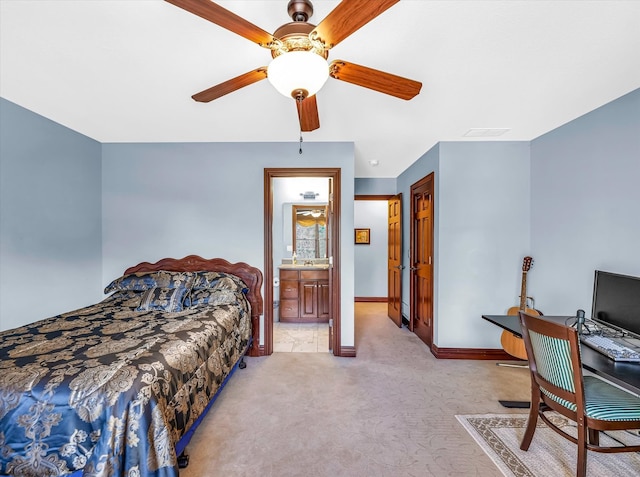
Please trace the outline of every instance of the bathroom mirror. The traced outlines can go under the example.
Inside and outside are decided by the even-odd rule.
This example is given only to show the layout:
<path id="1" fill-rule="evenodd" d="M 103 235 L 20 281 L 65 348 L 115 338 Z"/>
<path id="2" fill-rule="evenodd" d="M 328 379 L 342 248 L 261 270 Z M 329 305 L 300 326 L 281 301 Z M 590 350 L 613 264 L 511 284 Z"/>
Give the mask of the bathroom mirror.
<path id="1" fill-rule="evenodd" d="M 300 205 L 292 204 L 292 228 L 294 249 L 297 255 L 298 260 L 323 258 L 327 258 L 327 242 L 328 238 L 327 223 L 327 215 L 326 204 L 308 204 Z"/>

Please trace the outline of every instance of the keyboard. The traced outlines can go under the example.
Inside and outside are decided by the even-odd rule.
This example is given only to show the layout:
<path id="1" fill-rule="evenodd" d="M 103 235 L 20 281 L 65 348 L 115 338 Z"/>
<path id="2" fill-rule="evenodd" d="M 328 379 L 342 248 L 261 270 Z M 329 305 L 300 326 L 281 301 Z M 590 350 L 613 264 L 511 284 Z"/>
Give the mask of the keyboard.
<path id="1" fill-rule="evenodd" d="M 614 338 L 611 338 L 599 335 L 581 335 L 580 338 L 581 342 L 615 361 L 630 362 L 636 362 L 640 363 L 640 348 L 638 348 L 627 346 Z"/>

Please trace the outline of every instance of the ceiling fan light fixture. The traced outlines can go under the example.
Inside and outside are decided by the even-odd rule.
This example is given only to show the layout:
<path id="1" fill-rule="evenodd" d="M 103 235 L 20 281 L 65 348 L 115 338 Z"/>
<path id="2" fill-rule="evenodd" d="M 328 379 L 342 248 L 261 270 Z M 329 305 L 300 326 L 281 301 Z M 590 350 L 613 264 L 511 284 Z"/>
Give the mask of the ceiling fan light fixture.
<path id="1" fill-rule="evenodd" d="M 287 97 L 293 97 L 298 99 L 301 91 L 307 92 L 302 99 L 315 94 L 320 90 L 328 78 L 329 74 L 329 67 L 327 61 L 319 55 L 311 51 L 291 51 L 275 57 L 268 66 L 267 73 L 267 78 L 277 91 Z"/>

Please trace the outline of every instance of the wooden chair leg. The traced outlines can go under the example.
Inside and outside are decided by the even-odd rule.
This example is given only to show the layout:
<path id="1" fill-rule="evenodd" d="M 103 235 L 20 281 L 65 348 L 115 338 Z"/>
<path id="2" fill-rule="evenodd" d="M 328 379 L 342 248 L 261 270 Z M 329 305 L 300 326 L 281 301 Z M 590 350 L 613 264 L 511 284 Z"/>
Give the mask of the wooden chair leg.
<path id="1" fill-rule="evenodd" d="M 589 442 L 590 444 L 598 446 L 599 444 L 599 440 L 600 432 L 596 430 L 592 429 L 588 429 Z"/>
<path id="2" fill-rule="evenodd" d="M 539 414 L 540 406 L 540 398 L 539 393 L 532 392 L 532 396 L 529 415 L 526 430 L 520 446 L 521 450 L 527 451 L 530 445 L 537 426 L 537 422 Z"/>
<path id="3" fill-rule="evenodd" d="M 576 477 L 586 477 L 587 455 L 587 430 L 583 423 L 582 425 L 578 422 L 577 433 L 577 447 L 578 445 L 577 454 L 577 464 Z M 591 438 L 591 430 L 589 430 L 589 435 Z"/>

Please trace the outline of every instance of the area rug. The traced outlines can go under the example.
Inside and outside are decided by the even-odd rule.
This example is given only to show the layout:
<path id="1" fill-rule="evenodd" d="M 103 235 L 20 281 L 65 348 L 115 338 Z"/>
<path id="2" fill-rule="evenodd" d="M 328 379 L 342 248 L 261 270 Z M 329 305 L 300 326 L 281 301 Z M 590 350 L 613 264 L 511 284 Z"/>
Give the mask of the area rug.
<path id="1" fill-rule="evenodd" d="M 457 419 L 498 467 L 505 477 L 575 477 L 576 470 L 577 446 L 550 429 L 540 420 L 528 452 L 520 450 L 520 443 L 525 431 L 528 414 L 489 414 L 485 415 L 457 415 Z M 587 461 L 587 476 L 601 477 L 640 476 L 640 455 L 636 453 L 628 453 L 606 454 L 589 451 Z M 624 431 L 616 431 L 601 435 L 600 441 L 601 445 L 616 445 L 614 439 L 627 444 L 640 444 L 640 436 Z M 553 420 L 575 436 L 575 423 L 559 415 L 554 415 Z"/>

